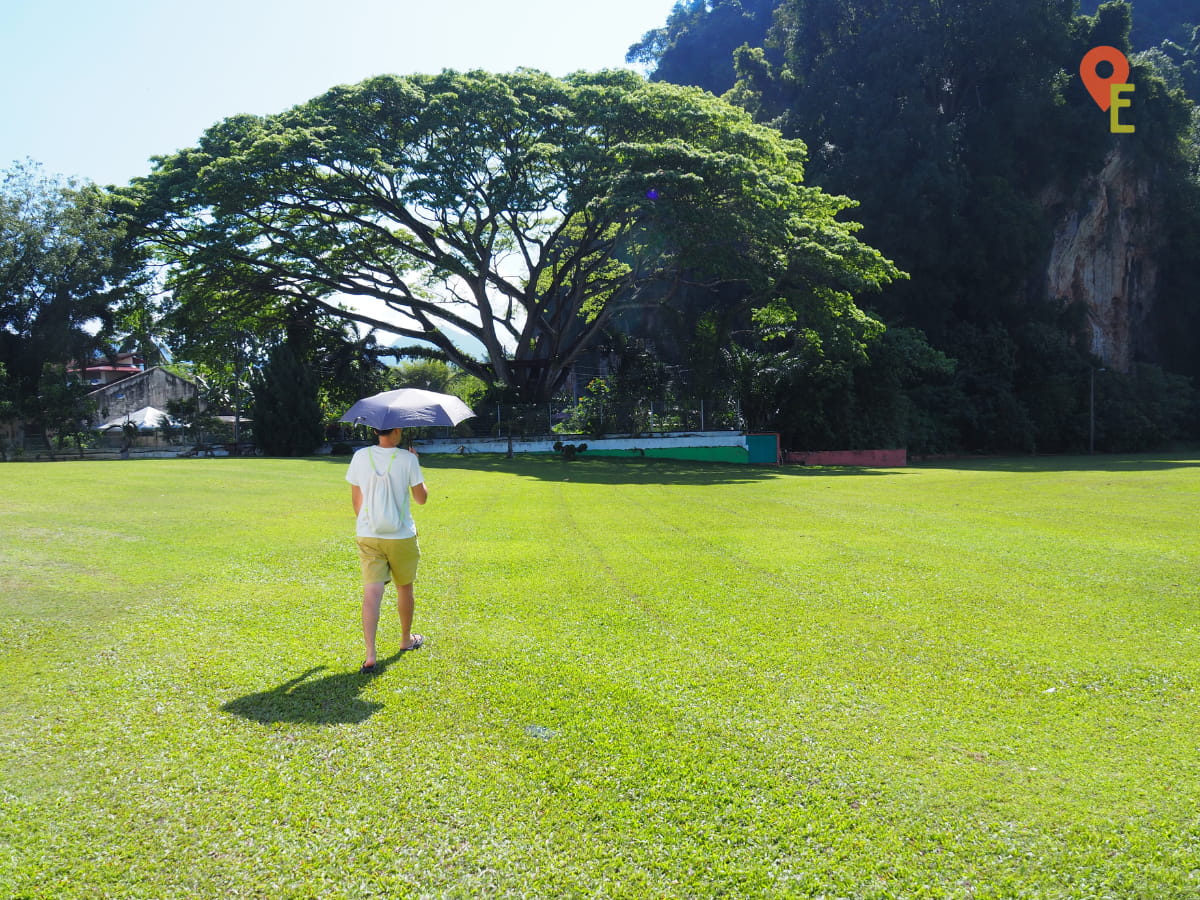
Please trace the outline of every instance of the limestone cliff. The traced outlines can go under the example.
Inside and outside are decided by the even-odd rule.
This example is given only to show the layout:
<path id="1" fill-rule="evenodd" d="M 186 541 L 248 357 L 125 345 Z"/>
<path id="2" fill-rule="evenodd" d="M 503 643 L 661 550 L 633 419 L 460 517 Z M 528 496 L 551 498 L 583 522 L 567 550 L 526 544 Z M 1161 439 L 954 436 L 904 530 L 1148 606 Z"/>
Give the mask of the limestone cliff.
<path id="1" fill-rule="evenodd" d="M 1069 198 L 1045 196 L 1053 225 L 1053 239 L 1046 277 L 1046 296 L 1084 304 L 1088 311 L 1089 350 L 1107 367 L 1127 373 L 1135 361 L 1155 358 L 1151 325 L 1158 279 L 1158 254 L 1161 248 L 1162 201 L 1155 193 L 1153 179 L 1137 166 L 1119 142 L 1106 158 L 1102 170 L 1081 182 Z"/>

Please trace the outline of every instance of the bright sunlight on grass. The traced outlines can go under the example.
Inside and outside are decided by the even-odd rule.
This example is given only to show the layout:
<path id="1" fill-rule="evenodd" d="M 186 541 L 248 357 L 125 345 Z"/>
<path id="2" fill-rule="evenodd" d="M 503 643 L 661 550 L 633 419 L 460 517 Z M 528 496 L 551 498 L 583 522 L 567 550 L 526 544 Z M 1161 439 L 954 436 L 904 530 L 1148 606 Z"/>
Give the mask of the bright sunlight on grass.
<path id="1" fill-rule="evenodd" d="M 429 637 L 422 651 L 398 656 L 394 609 L 381 626 L 382 675 L 359 677 L 358 573 L 344 459 L 24 463 L 0 467 L 0 896 L 23 898 L 303 898 L 487 897 L 1192 898 L 1200 895 L 1200 719 L 1196 690 L 1200 668 L 1200 461 L 1143 457 L 989 461 L 904 470 L 774 469 L 643 461 L 424 458 L 430 503 L 417 511 L 423 551 L 416 628 Z"/>

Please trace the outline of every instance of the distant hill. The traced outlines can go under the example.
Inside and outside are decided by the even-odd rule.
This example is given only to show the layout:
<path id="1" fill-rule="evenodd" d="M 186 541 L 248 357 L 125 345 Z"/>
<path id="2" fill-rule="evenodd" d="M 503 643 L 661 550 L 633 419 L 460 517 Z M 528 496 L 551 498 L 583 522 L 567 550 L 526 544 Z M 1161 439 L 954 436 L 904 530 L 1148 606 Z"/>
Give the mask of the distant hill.
<path id="1" fill-rule="evenodd" d="M 649 31 L 629 49 L 627 60 L 645 65 L 655 80 L 698 86 L 720 95 L 734 86 L 736 77 L 732 55 L 739 46 L 765 47 L 776 9 L 786 4 L 781 0 L 680 0 L 662 27 Z M 1200 0 L 1187 4 L 1176 0 L 1137 0 L 1132 3 L 1131 45 L 1136 52 L 1160 47 L 1166 40 L 1191 50 L 1193 62 L 1200 54 L 1195 47 L 1200 37 L 1193 34 L 1200 25 Z M 1080 0 L 1080 14 L 1093 16 L 1105 0 Z M 1189 79 L 1189 93 L 1196 100 L 1195 79 Z M 1179 53 L 1168 54 L 1177 64 L 1181 62 Z M 1183 10 L 1189 4 L 1195 6 L 1189 12 Z"/>

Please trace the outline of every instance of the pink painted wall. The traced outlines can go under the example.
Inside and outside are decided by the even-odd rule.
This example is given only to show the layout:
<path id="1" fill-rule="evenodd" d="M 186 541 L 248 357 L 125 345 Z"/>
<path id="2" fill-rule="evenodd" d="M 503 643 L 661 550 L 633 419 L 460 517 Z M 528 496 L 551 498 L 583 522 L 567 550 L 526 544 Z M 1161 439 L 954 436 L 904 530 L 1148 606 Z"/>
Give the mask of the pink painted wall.
<path id="1" fill-rule="evenodd" d="M 907 453 L 905 449 L 888 450 L 815 451 L 790 451 L 784 454 L 784 463 L 817 466 L 903 467 L 907 465 Z"/>

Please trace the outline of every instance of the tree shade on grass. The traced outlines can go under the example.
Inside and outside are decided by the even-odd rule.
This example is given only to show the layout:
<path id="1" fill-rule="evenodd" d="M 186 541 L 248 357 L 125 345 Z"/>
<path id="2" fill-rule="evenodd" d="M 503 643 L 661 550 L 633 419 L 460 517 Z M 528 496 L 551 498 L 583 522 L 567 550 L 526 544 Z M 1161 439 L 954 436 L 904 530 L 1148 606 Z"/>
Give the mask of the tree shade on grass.
<path id="1" fill-rule="evenodd" d="M 199 460 L 5 465 L 0 528 L 0 895 L 21 897 L 314 896 L 486 896 L 1189 897 L 1197 895 L 1197 712 L 1200 461 L 1143 457 L 992 461 L 898 470 L 776 469 L 640 461 L 424 458 L 431 503 L 422 508 L 418 624 L 430 642 L 417 654 L 396 655 L 394 619 L 383 621 L 381 676 L 358 677 L 357 578 L 343 460 Z"/>

